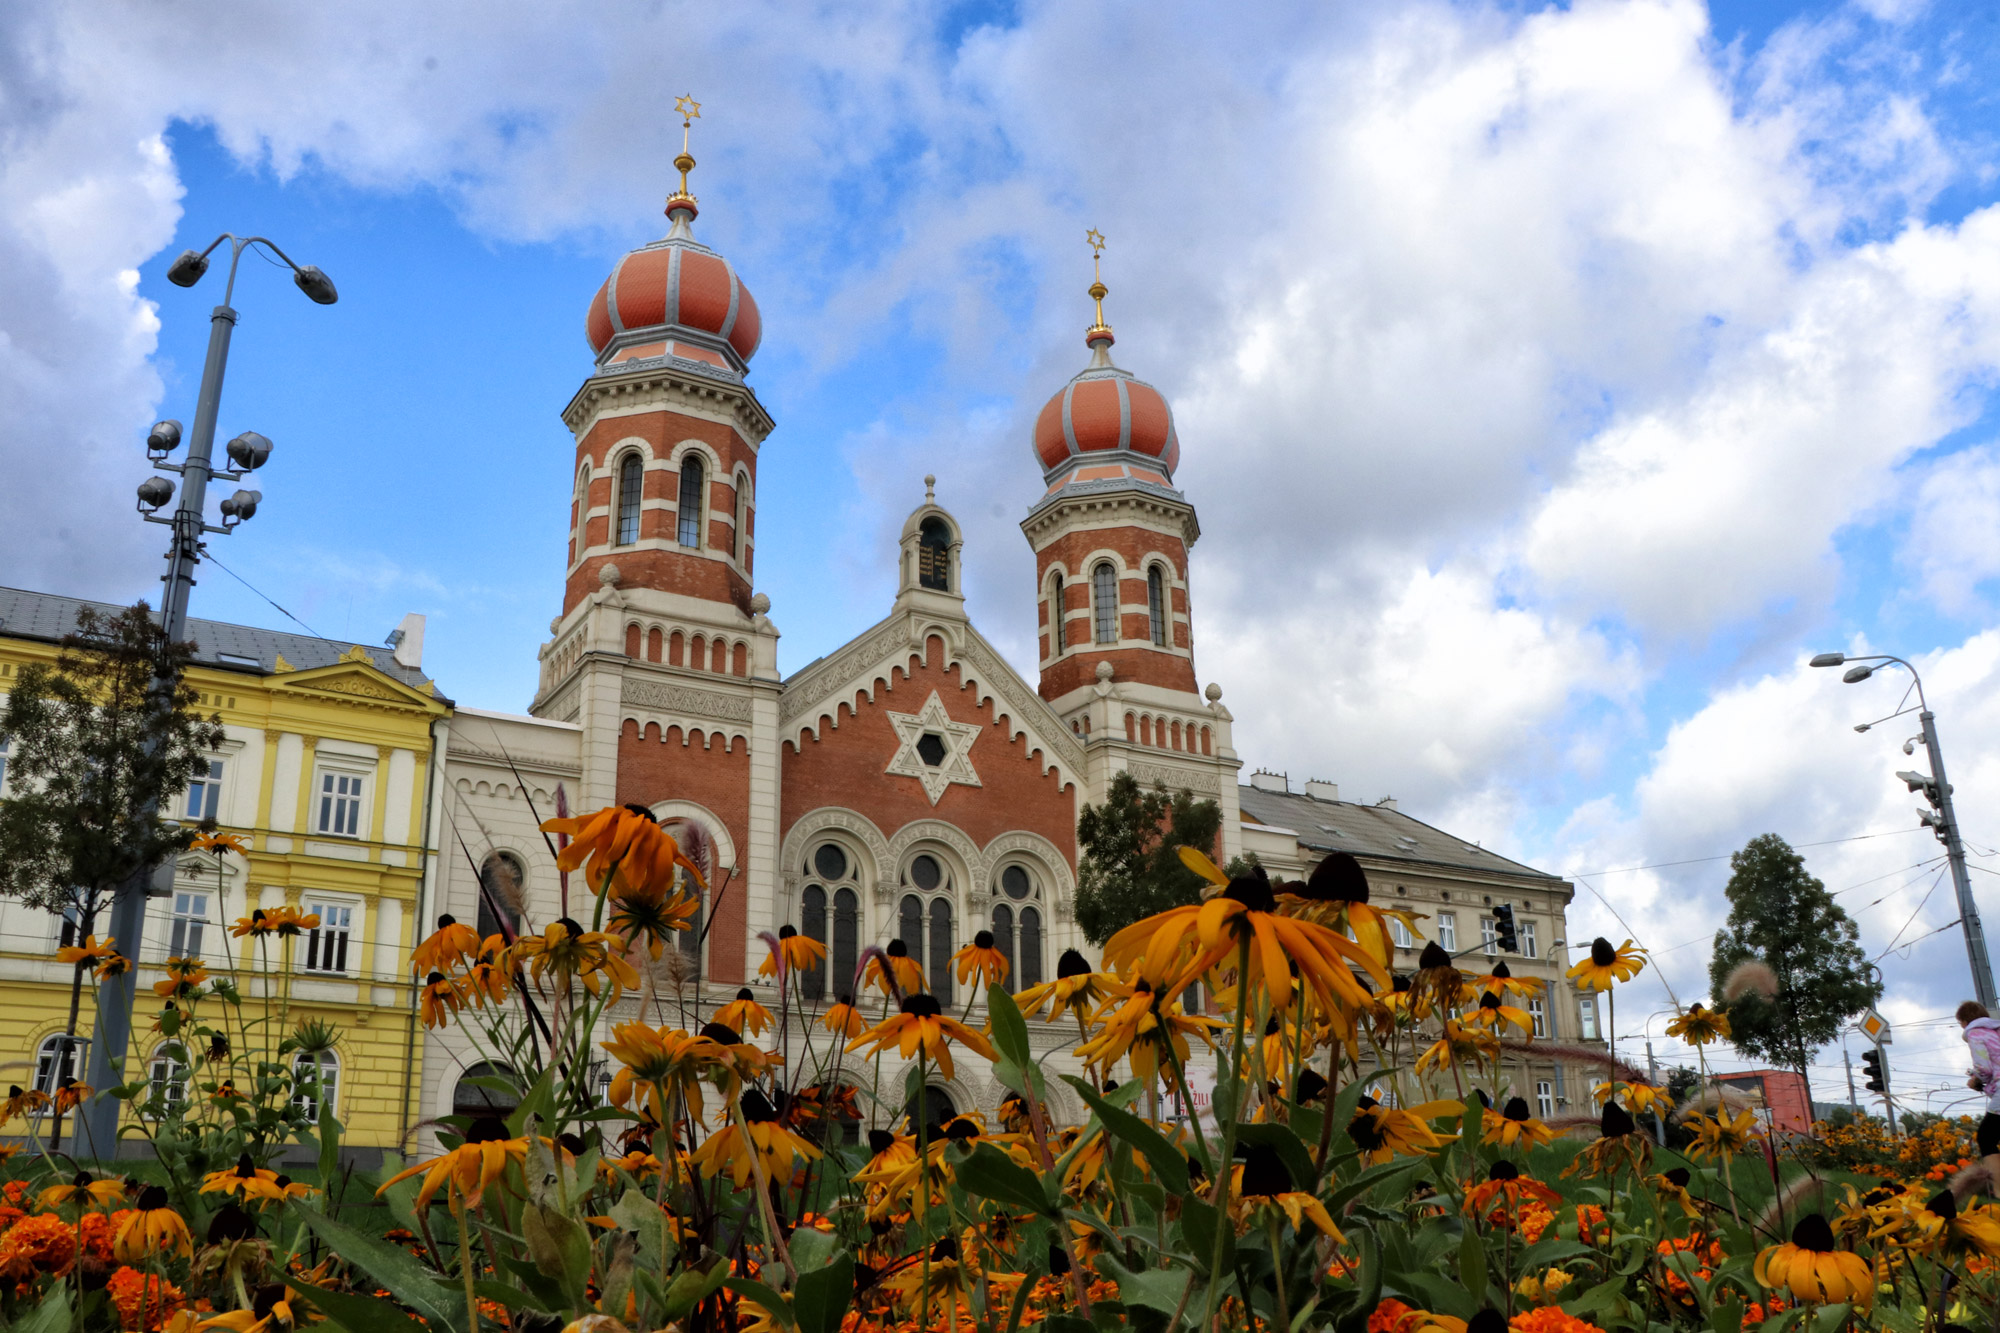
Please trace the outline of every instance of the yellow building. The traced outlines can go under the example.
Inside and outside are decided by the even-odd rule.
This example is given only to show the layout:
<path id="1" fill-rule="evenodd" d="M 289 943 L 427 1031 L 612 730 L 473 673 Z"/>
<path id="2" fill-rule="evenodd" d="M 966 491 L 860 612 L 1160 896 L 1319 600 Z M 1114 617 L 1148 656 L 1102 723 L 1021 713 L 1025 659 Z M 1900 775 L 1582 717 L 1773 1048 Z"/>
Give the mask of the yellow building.
<path id="1" fill-rule="evenodd" d="M 248 854 L 185 853 L 174 870 L 171 891 L 152 898 L 140 949 L 133 1054 L 170 1097 L 183 1090 L 178 1069 L 159 1055 L 153 986 L 167 957 L 200 955 L 215 974 L 235 966 L 249 1016 L 263 1012 L 267 984 L 277 1001 L 286 971 L 280 949 L 290 949 L 287 1020 L 324 1019 L 341 1034 L 322 1071 L 348 1144 L 368 1158 L 402 1143 L 417 1118 L 422 1045 L 407 960 L 432 895 L 441 775 L 435 762 L 452 709 L 421 671 L 422 618 L 407 617 L 393 647 L 372 647 L 202 620 L 189 624 L 198 652 L 187 678 L 225 727 L 226 739 L 203 776 L 173 802 L 173 814 L 191 822 L 209 817 L 244 841 Z M 0 1084 L 56 1086 L 72 971 L 53 958 L 74 925 L 50 914 L 0 899 Z M 0 696 L 26 664 L 53 661 L 84 602 L 47 594 L 0 588 Z M 253 910 L 283 905 L 318 914 L 320 929 L 288 942 L 234 941 L 229 924 Z M 86 985 L 78 1031 L 87 1037 L 94 1018 L 93 991 Z M 5 796 L 5 744 L 0 742 L 0 798 Z"/>

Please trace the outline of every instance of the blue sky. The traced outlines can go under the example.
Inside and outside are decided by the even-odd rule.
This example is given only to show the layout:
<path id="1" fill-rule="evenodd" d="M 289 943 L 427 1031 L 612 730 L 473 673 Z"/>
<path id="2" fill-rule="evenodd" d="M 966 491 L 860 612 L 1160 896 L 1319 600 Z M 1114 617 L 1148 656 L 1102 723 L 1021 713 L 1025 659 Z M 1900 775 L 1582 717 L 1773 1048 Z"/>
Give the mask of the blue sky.
<path id="1" fill-rule="evenodd" d="M 163 281 L 172 256 L 225 230 L 265 233 L 337 279 L 341 303 L 321 309 L 256 259 L 246 266 L 220 436 L 253 427 L 277 441 L 258 517 L 213 554 L 321 634 L 378 642 L 407 610 L 429 616 L 426 667 L 462 703 L 519 710 L 535 686 L 535 650 L 557 605 L 572 444 L 558 414 L 589 369 L 582 312 L 617 256 L 662 232 L 678 91 L 697 94 L 698 235 L 733 259 L 767 316 L 752 383 L 779 423 L 760 465 L 759 572 L 791 671 L 872 623 L 891 597 L 894 535 L 929 471 L 968 530 L 969 599 L 979 625 L 1030 675 L 1031 561 L 1015 525 L 1040 488 L 1026 441 L 1038 405 L 1084 362 L 1089 225 L 1103 228 L 1117 357 L 1173 401 L 1204 536 L 1193 557 L 1198 669 L 1224 686 L 1246 764 L 1330 779 L 1537 864 L 1572 873 L 1661 865 L 1588 882 L 1661 957 L 1654 978 L 1696 998 L 1731 848 L 1780 831 L 1855 905 L 1907 1022 L 1941 1013 L 1966 987 L 1946 892 L 1932 893 L 1893 735 L 1850 728 L 1893 707 L 1895 684 L 1843 687 L 1802 665 L 1813 649 L 1871 644 L 1918 658 L 1938 706 L 1969 833 L 2000 843 L 2000 646 L 1992 601 L 2000 571 L 2000 174 L 2000 22 L 1991 6 L 1900 0 L 1799 4 L 1610 0 L 1564 5 L 1250 5 L 1224 29 L 1203 6 L 659 7 L 624 15 L 553 5 L 291 11 L 281 23 L 229 4 L 178 27 L 143 6 L 29 4 L 0 22 L 17 96 L 0 107 L 13 149 L 0 167 L 0 406 L 12 424 L 0 514 L 0 580 L 113 600 L 154 593 L 161 541 L 130 509 L 150 419 L 189 416 L 220 272 L 186 292 Z M 197 614 L 260 624 L 287 622 L 215 567 L 195 592 Z M 1573 934 L 1622 929 L 1583 888 Z"/>

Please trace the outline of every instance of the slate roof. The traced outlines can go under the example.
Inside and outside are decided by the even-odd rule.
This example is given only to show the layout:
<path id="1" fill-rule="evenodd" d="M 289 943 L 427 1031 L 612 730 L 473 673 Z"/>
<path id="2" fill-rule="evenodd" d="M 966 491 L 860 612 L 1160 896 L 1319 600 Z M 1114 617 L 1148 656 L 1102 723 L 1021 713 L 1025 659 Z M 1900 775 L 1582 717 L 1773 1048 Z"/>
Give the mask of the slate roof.
<path id="1" fill-rule="evenodd" d="M 1319 799 L 1300 793 L 1276 793 L 1242 784 L 1239 788 L 1239 803 L 1245 819 L 1295 832 L 1300 846 L 1321 852 L 1344 851 L 1356 856 L 1403 861 L 1506 876 L 1562 882 L 1560 877 L 1525 865 L 1465 841 L 1410 816 L 1385 807 Z"/>
<path id="2" fill-rule="evenodd" d="M 428 680 L 422 671 L 397 664 L 389 647 L 356 644 L 267 629 L 189 618 L 189 636 L 196 645 L 195 662 L 218 670 L 270 675 L 280 654 L 291 667 L 302 670 L 332 665 L 359 645 L 379 670 L 402 683 L 421 689 Z M 55 643 L 74 630 L 79 610 L 88 605 L 104 615 L 116 615 L 124 607 L 52 594 L 0 587 L 0 635 Z M 439 702 L 451 702 L 438 693 Z"/>

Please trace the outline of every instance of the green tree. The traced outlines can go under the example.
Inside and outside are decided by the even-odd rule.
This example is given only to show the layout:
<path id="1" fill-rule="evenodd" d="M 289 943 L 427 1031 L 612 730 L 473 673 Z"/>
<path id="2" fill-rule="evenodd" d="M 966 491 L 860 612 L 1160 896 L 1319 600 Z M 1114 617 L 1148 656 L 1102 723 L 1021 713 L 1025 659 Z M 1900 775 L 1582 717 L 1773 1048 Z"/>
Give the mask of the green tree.
<path id="1" fill-rule="evenodd" d="M 120 884 L 189 845 L 194 830 L 163 814 L 224 736 L 218 718 L 197 715 L 198 693 L 182 679 L 194 645 L 168 642 L 144 601 L 109 617 L 84 607 L 54 664 L 32 663 L 20 670 L 0 718 L 0 733 L 10 740 L 6 793 L 0 796 L 0 895 L 72 920 L 77 939 L 95 933 Z M 75 1037 L 86 962 L 74 968 L 66 1034 Z M 133 958 L 141 941 L 117 940 L 118 950 Z M 155 698 L 161 678 L 174 683 Z"/>
<path id="2" fill-rule="evenodd" d="M 1084 807 L 1077 822 L 1081 853 L 1076 907 L 1077 921 L 1092 944 L 1101 946 L 1122 928 L 1160 911 L 1198 901 L 1204 881 L 1181 864 L 1177 848 L 1188 845 L 1213 856 L 1221 826 L 1221 810 L 1214 800 L 1197 800 L 1188 789 L 1170 794 L 1162 783 L 1145 792 L 1129 773 L 1115 775 L 1102 805 Z"/>
<path id="3" fill-rule="evenodd" d="M 1845 1023 L 1880 997 L 1882 986 L 1869 978 L 1868 959 L 1858 943 L 1858 928 L 1818 879 L 1807 872 L 1802 857 L 1778 835 L 1757 836 L 1731 858 L 1732 874 L 1725 891 L 1732 906 L 1724 928 L 1715 935 L 1710 970 L 1712 994 L 1724 1000 L 1732 1029 L 1731 1044 L 1744 1055 L 1809 1076 L 1808 1067 L 1815 1051 L 1836 1039 Z M 1726 998 L 1731 975 L 1745 963 L 1759 963 L 1769 970 L 1769 985 L 1741 987 L 1734 999 Z"/>

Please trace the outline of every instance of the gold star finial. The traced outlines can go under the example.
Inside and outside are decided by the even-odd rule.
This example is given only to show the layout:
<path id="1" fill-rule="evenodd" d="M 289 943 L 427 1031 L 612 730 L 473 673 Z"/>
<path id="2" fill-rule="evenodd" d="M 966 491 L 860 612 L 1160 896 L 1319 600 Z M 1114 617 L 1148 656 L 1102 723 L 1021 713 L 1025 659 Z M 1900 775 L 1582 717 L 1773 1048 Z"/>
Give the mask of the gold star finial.
<path id="1" fill-rule="evenodd" d="M 674 160 L 674 164 L 681 174 L 679 189 L 668 200 L 667 212 L 671 215 L 678 202 L 691 206 L 696 202 L 688 187 L 688 174 L 696 164 L 689 148 L 689 137 L 692 120 L 700 117 L 700 103 L 690 94 L 675 97 L 675 111 L 683 116 L 683 147 L 681 152 Z"/>
<path id="2" fill-rule="evenodd" d="M 1108 342 L 1112 337 L 1112 331 L 1105 322 L 1102 306 L 1103 299 L 1109 292 L 1101 280 L 1101 256 L 1107 239 L 1100 231 L 1093 227 L 1087 230 L 1086 239 L 1093 251 L 1093 282 L 1088 292 L 1095 302 L 1096 317 L 1093 325 L 1086 333 L 1086 343 L 1093 343 L 1101 338 Z"/>

